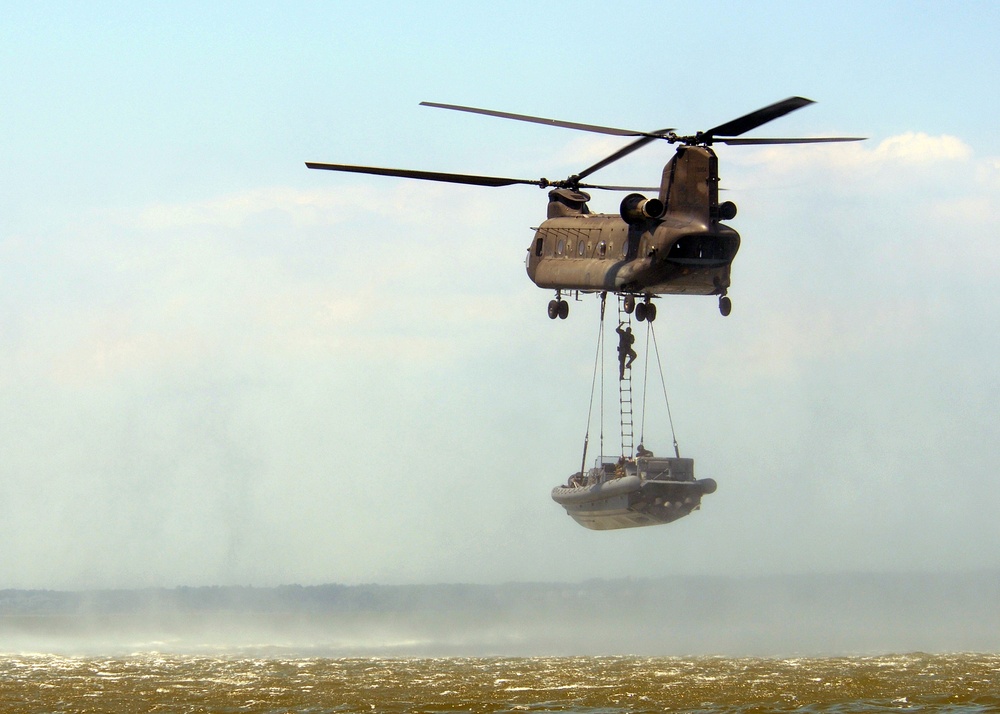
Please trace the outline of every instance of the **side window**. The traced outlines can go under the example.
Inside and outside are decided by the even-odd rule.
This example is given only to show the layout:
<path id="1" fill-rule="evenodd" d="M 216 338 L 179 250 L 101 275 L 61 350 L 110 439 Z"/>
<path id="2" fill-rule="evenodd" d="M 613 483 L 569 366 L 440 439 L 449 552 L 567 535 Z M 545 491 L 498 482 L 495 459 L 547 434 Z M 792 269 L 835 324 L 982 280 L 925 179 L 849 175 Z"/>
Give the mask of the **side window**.
<path id="1" fill-rule="evenodd" d="M 536 238 L 535 253 L 536 257 L 541 257 L 543 253 L 543 249 L 544 241 L 543 237 L 540 236 Z"/>
<path id="2" fill-rule="evenodd" d="M 563 255 L 565 247 L 565 240 L 562 238 L 560 238 L 557 243 L 556 248 L 556 255 L 559 256 Z"/>
<path id="3" fill-rule="evenodd" d="M 578 250 L 578 256 L 583 257 L 585 253 L 585 247 L 586 249 L 585 242 L 582 240 L 579 241 Z"/>
<path id="4" fill-rule="evenodd" d="M 599 242 L 597 247 L 598 257 L 603 259 L 606 254 L 607 246 L 605 241 Z"/>

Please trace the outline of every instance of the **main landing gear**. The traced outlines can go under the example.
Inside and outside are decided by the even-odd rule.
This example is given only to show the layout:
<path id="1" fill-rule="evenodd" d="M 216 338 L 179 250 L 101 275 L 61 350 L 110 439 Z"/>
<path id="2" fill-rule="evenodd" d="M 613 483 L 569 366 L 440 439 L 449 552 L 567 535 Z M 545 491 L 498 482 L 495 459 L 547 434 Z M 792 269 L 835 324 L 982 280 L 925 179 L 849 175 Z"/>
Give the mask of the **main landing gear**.
<path id="1" fill-rule="evenodd" d="M 719 309 L 722 316 L 726 316 L 730 315 L 732 308 L 732 302 L 729 297 L 725 295 L 721 295 L 719 299 Z"/>
<path id="2" fill-rule="evenodd" d="M 637 303 L 634 295 L 626 295 L 624 299 L 624 309 L 626 313 L 631 314 L 634 312 L 635 316 L 638 321 L 654 321 L 656 317 L 656 307 L 647 296 L 643 302 Z"/>
<path id="3" fill-rule="evenodd" d="M 561 291 L 556 291 L 556 299 L 551 300 L 548 305 L 547 313 L 549 318 L 554 320 L 558 317 L 560 319 L 565 319 L 568 317 L 569 307 L 568 302 L 561 297 Z"/>

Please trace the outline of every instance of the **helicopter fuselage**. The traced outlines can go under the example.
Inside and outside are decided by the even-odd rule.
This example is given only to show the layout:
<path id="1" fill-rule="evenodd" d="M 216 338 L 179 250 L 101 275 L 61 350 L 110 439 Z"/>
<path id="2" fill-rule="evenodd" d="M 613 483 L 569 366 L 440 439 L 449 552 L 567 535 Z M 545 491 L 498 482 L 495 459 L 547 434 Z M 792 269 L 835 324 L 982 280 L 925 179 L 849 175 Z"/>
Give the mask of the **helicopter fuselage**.
<path id="1" fill-rule="evenodd" d="M 607 292 L 648 298 L 664 294 L 720 295 L 720 305 L 727 314 L 731 264 L 740 246 L 740 234 L 720 221 L 735 216 L 735 204 L 719 206 L 717 157 L 709 147 L 681 147 L 665 167 L 658 199 L 647 199 L 639 194 L 631 194 L 622 201 L 620 214 L 591 214 L 587 205 L 588 194 L 559 188 L 550 192 L 548 219 L 537 228 L 526 259 L 527 274 L 537 286 L 562 291 Z"/>
<path id="2" fill-rule="evenodd" d="M 720 223 L 709 225 L 668 215 L 645 226 L 631 225 L 619 216 L 612 214 L 586 214 L 548 219 L 538 227 L 528 251 L 526 266 L 528 276 L 539 287 L 564 291 L 607 292 L 650 296 L 664 294 L 724 295 L 730 285 L 730 268 L 740 244 L 739 233 Z"/>

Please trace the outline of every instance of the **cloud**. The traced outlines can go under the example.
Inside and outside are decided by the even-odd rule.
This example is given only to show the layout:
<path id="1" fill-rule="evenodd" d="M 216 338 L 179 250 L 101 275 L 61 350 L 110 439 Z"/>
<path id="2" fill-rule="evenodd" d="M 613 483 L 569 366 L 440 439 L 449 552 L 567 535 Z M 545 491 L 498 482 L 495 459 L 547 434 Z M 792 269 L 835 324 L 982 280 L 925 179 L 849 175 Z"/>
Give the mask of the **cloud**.
<path id="1" fill-rule="evenodd" d="M 728 176 L 740 188 L 730 194 L 742 206 L 735 223 L 745 242 L 734 264 L 735 342 L 740 345 L 740 360 L 730 365 L 727 342 L 703 361 L 702 376 L 738 385 L 786 381 L 833 365 L 873 358 L 893 362 L 903 355 L 935 365 L 950 360 L 950 353 L 966 355 L 983 365 L 993 338 L 980 327 L 1000 317 L 997 288 L 1000 277 L 1000 241 L 995 240 L 1000 196 L 996 159 L 976 157 L 969 146 L 955 137 L 909 132 L 872 145 L 862 144 L 751 149 L 747 155 L 733 150 L 722 160 L 733 158 Z"/>
<path id="2" fill-rule="evenodd" d="M 191 371 L 267 370 L 276 359 L 306 365 L 322 360 L 384 364 L 406 354 L 408 365 L 453 363 L 480 349 L 492 349 L 517 319 L 513 307 L 528 288 L 519 260 L 530 235 L 522 224 L 505 236 L 506 225 L 538 207 L 506 209 L 505 198 L 524 201 L 517 193 L 500 196 L 491 190 L 387 181 L 375 176 L 369 185 L 317 189 L 263 188 L 187 203 L 147 205 L 131 211 L 95 212 L 57 249 L 40 261 L 29 243 L 4 245 L 10 259 L 26 261 L 25 272 L 59 276 L 46 294 L 12 291 L 12 323 L 20 338 L 6 349 L 7 365 L 17 365 L 0 379 L 7 385 L 27 377 L 60 386 L 110 384 L 119 379 L 158 379 Z"/>
<path id="3" fill-rule="evenodd" d="M 617 137 L 602 135 L 587 135 L 575 137 L 560 147 L 552 156 L 553 162 L 559 165 L 576 166 L 580 170 L 616 152 L 635 139 L 624 137 Z"/>
<path id="4" fill-rule="evenodd" d="M 194 365 L 204 356 L 205 336 L 190 332 L 183 334 L 150 331 L 128 332 L 124 334 L 104 334 L 99 330 L 82 336 L 79 342 L 73 344 L 66 350 L 51 356 L 51 375 L 54 383 L 65 386 L 85 383 L 100 382 L 105 383 L 130 373 L 155 372 L 169 365 L 185 364 Z"/>
<path id="5" fill-rule="evenodd" d="M 996 157 L 978 157 L 967 143 L 954 136 L 907 132 L 874 144 L 868 142 L 811 146 L 779 146 L 730 152 L 724 159 L 728 162 L 727 185 L 738 190 L 732 195 L 760 217 L 775 215 L 774 226 L 799 222 L 811 236 L 829 246 L 827 260 L 816 266 L 835 265 L 842 276 L 845 268 L 856 271 L 865 267 L 864 262 L 845 263 L 846 256 L 874 258 L 882 271 L 882 280 L 897 284 L 904 275 L 912 284 L 941 285 L 941 271 L 960 271 L 988 281 L 1000 264 L 1000 241 L 993 240 L 1000 217 L 1000 171 Z M 819 223 L 814 217 L 836 213 L 836 223 Z M 862 276 L 867 280 L 880 279 L 875 274 Z"/>
<path id="6" fill-rule="evenodd" d="M 208 227 L 242 227 L 262 214 L 277 212 L 292 219 L 294 225 L 330 225 L 355 218 L 360 211 L 378 211 L 383 204 L 369 187 L 348 187 L 299 190 L 286 187 L 266 187 L 189 203 L 155 204 L 142 208 L 137 214 L 123 215 L 119 219 L 141 230 L 162 231 L 193 226 Z"/>
<path id="7" fill-rule="evenodd" d="M 874 145 L 871 140 L 860 142 L 807 145 L 783 145 L 756 147 L 737 147 L 741 150 L 729 152 L 726 158 L 736 165 L 764 167 L 776 172 L 804 171 L 806 175 L 826 170 L 844 172 L 863 170 L 871 171 L 888 168 L 900 170 L 906 167 L 923 167 L 935 165 L 967 162 L 975 159 L 972 149 L 959 138 L 949 135 L 931 136 L 925 133 L 912 131 L 884 139 Z"/>
<path id="8" fill-rule="evenodd" d="M 907 163 L 932 163 L 954 161 L 965 161 L 972 158 L 972 151 L 969 146 L 956 137 L 948 135 L 934 137 L 922 132 L 907 132 L 900 135 L 887 138 L 879 143 L 871 153 L 870 160 L 876 163 L 890 162 Z"/>
<path id="9" fill-rule="evenodd" d="M 372 249 L 384 255 L 386 244 L 402 245 L 408 241 L 415 251 L 446 245 L 451 248 L 464 242 L 480 252 L 491 247 L 482 240 L 468 240 L 473 229 L 481 236 L 483 224 L 503 224 L 503 216 L 533 216 L 542 221 L 545 199 L 529 186 L 502 188 L 476 187 L 373 176 L 349 175 L 315 171 L 309 173 L 322 188 L 266 187 L 185 203 L 156 203 L 131 211 L 104 212 L 94 216 L 93 223 L 113 223 L 129 230 L 162 234 L 177 234 L 178 229 L 197 229 L 206 234 L 220 235 L 220 229 L 246 243 L 269 236 L 277 250 L 306 238 L 322 238 L 326 243 L 338 245 L 364 237 Z M 527 244 L 530 238 L 526 233 L 515 245 Z M 316 233 L 317 229 L 333 230 L 337 233 Z"/>
<path id="10" fill-rule="evenodd" d="M 735 340 L 741 346 L 737 373 L 732 371 L 729 345 L 722 347 L 718 352 L 705 355 L 698 372 L 706 379 L 724 380 L 737 384 L 752 381 L 795 379 L 796 375 L 814 370 L 820 365 L 832 362 L 847 362 L 874 350 L 884 352 L 910 349 L 923 338 L 919 328 L 927 316 L 921 304 L 904 300 L 895 300 L 887 303 L 871 304 L 866 301 L 817 309 L 814 303 L 790 302 L 775 306 L 744 326 Z"/>

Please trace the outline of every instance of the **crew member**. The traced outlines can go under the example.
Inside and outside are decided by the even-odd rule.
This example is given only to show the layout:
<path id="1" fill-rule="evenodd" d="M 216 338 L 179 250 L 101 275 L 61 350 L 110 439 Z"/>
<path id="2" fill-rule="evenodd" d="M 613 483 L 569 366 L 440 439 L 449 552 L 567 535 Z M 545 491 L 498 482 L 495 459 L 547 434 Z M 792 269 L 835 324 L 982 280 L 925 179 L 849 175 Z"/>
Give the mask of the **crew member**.
<path id="1" fill-rule="evenodd" d="M 620 370 L 620 380 L 624 379 L 625 369 L 630 367 L 638 355 L 632 347 L 635 339 L 630 326 L 622 329 L 624 322 L 621 322 L 616 330 L 620 337 L 618 351 Z"/>

